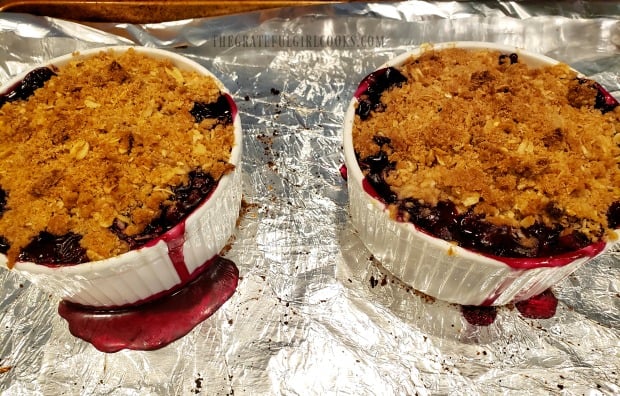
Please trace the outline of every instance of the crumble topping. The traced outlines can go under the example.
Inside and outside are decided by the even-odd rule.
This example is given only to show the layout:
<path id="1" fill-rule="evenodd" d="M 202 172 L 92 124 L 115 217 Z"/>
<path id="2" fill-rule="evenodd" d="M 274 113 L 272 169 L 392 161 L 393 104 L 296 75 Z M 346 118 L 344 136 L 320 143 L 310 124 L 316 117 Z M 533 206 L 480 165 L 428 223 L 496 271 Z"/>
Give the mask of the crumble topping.
<path id="1" fill-rule="evenodd" d="M 170 61 L 152 59 L 131 49 L 123 53 L 103 52 L 89 58 L 72 60 L 70 64 L 54 70 L 55 75 L 26 100 L 7 102 L 0 106 L 0 189 L 5 195 L 4 211 L 0 211 L 0 234 L 10 245 L 7 254 L 10 267 L 17 259 L 21 250 L 39 234 L 45 232 L 58 236 L 74 233 L 82 236 L 80 243 L 91 261 L 107 258 L 129 251 L 129 246 L 110 230 L 113 224 L 123 223 L 125 235 L 139 234 L 161 211 L 162 205 L 170 204 L 174 197 L 173 189 L 188 182 L 190 172 L 197 170 L 208 174 L 217 181 L 234 167 L 228 162 L 234 141 L 233 125 L 216 118 L 194 117 L 191 112 L 195 105 L 215 103 L 222 95 L 213 78 L 177 69 Z"/>
<path id="2" fill-rule="evenodd" d="M 565 233 L 578 232 L 595 242 L 603 237 L 616 238 L 609 228 L 607 214 L 610 207 L 620 200 L 620 105 L 603 111 L 595 107 L 599 91 L 595 82 L 580 78 L 565 64 L 534 69 L 517 61 L 517 54 L 506 55 L 496 51 L 455 49 L 431 50 L 397 68 L 406 79 L 384 91 L 369 117 L 357 111 L 352 133 L 355 150 L 359 160 L 382 158 L 388 165 L 381 175 L 400 201 L 414 200 L 424 205 L 436 206 L 439 202 L 452 202 L 460 213 L 471 211 L 493 225 L 527 228 L 539 223 L 551 228 L 562 226 Z M 394 216 L 403 215 L 395 204 L 388 204 Z"/>

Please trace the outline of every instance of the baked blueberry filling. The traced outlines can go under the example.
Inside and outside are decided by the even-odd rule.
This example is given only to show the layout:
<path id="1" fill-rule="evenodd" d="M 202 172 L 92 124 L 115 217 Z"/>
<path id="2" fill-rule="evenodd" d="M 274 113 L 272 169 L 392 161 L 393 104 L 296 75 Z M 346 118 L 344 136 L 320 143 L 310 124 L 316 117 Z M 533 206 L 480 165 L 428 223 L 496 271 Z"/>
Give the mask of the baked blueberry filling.
<path id="1" fill-rule="evenodd" d="M 42 87 L 52 76 L 57 75 L 49 68 L 43 67 L 34 70 L 28 73 L 23 80 L 10 89 L 7 93 L 0 95 L 0 109 L 5 103 L 20 100 L 24 100 L 31 96 L 37 89 Z"/>
<path id="2" fill-rule="evenodd" d="M 189 173 L 189 182 L 173 189 L 172 203 L 161 206 L 161 214 L 149 223 L 141 233 L 129 236 L 124 233 L 126 225 L 118 219 L 109 229 L 123 240 L 128 243 L 131 249 L 139 248 L 149 241 L 161 235 L 176 225 L 195 209 L 213 190 L 217 184 L 210 175 L 198 170 Z M 28 261 L 43 264 L 52 264 L 56 265 L 85 263 L 89 261 L 85 249 L 80 246 L 81 236 L 71 232 L 60 236 L 51 234 L 47 232 L 42 232 L 22 250 L 19 257 L 20 261 Z M 0 236 L 0 252 L 6 254 L 9 248 L 8 240 Z"/>
<path id="3" fill-rule="evenodd" d="M 618 107 L 618 102 L 599 84 L 595 82 L 595 86 L 597 90 L 597 94 L 595 99 L 595 103 L 594 107 L 600 110 L 604 114 L 613 110 L 617 105 Z"/>
<path id="4" fill-rule="evenodd" d="M 375 162 L 371 167 L 367 158 L 358 161 L 363 172 L 367 172 L 366 179 L 381 201 L 387 204 L 395 204 L 398 209 L 397 219 L 410 222 L 420 229 L 436 237 L 449 241 L 456 241 L 462 247 L 480 252 L 502 257 L 540 257 L 564 253 L 577 250 L 590 244 L 589 238 L 577 231 L 567 235 L 563 235 L 564 228 L 559 226 L 549 227 L 538 223 L 526 228 L 519 228 L 507 226 L 498 226 L 485 221 L 483 217 L 474 213 L 473 208 L 464 213 L 459 213 L 453 202 L 441 201 L 434 207 L 411 199 L 399 200 L 384 179 L 384 173 L 389 165 L 383 168 Z M 534 238 L 537 242 L 526 246 L 522 244 L 523 238 Z M 620 208 L 620 203 L 611 206 Z M 387 163 L 386 159 L 383 164 Z"/>
<path id="5" fill-rule="evenodd" d="M 184 185 L 173 188 L 173 193 L 172 203 L 168 205 L 161 205 L 160 210 L 160 215 L 149 223 L 141 233 L 129 236 L 125 234 L 126 224 L 117 219 L 110 229 L 114 233 L 122 240 L 129 244 L 130 249 L 135 249 L 168 231 L 194 210 L 205 198 L 209 196 L 217 184 L 210 175 L 199 170 L 196 170 L 189 173 L 189 182 Z"/>
<path id="6" fill-rule="evenodd" d="M 89 261 L 86 255 L 86 250 L 80 246 L 81 236 L 70 232 L 61 236 L 56 236 L 44 231 L 31 241 L 21 252 L 19 256 L 19 260 L 39 263 L 52 264 L 83 263 Z"/>
<path id="7" fill-rule="evenodd" d="M 616 202 L 614 202 L 610 207 L 607 214 L 608 222 L 610 228 L 614 228 L 616 229 L 620 228 L 620 201 Z"/>
<path id="8" fill-rule="evenodd" d="M 380 100 L 382 93 L 391 87 L 398 86 L 407 81 L 406 77 L 397 69 L 392 67 L 389 67 L 375 72 L 366 77 L 364 81 L 367 85 L 367 89 L 359 96 L 359 105 L 356 110 L 356 114 L 363 120 L 367 119 L 370 115 L 372 111 L 378 112 L 383 111 L 384 107 Z"/>
<path id="9" fill-rule="evenodd" d="M 197 123 L 199 123 L 205 119 L 209 118 L 213 118 L 226 125 L 232 123 L 232 110 L 229 101 L 225 95 L 220 95 L 215 103 L 196 102 L 190 112 L 190 113 L 194 118 Z"/>
<path id="10" fill-rule="evenodd" d="M 1 218 L 3 213 L 4 213 L 7 201 L 6 192 L 1 187 L 0 189 L 0 216 Z M 0 235 L 0 253 L 5 254 L 7 253 L 10 246 L 9 242 L 4 237 Z"/>
<path id="11" fill-rule="evenodd" d="M 464 213 L 459 211 L 454 203 L 447 201 L 440 201 L 433 206 L 414 199 L 399 199 L 386 180 L 388 173 L 396 168 L 396 163 L 390 160 L 388 153 L 392 151 L 390 138 L 378 135 L 373 137 L 373 142 L 380 148 L 365 158 L 356 153 L 358 163 L 365 176 L 367 191 L 386 204 L 396 208 L 396 220 L 410 222 L 420 229 L 436 237 L 449 241 L 456 241 L 460 246 L 476 251 L 501 257 L 530 258 L 550 256 L 575 251 L 592 243 L 589 237 L 577 230 L 570 231 L 560 224 L 550 226 L 537 222 L 527 227 L 519 227 L 492 224 L 474 210 L 475 205 L 470 207 Z M 386 105 L 381 102 L 381 94 L 393 86 L 400 86 L 407 80 L 398 70 L 390 68 L 380 70 L 368 76 L 364 81 L 367 87 L 360 93 L 356 113 L 362 121 L 367 120 L 373 112 L 386 112 Z M 589 83 L 597 90 L 594 107 L 604 114 L 618 106 L 618 102 L 598 84 L 586 79 L 579 79 L 579 84 Z M 610 205 L 607 215 L 609 228 L 620 228 L 620 200 Z M 518 63 L 518 54 L 500 55 L 498 60 L 500 65 Z M 548 218 L 558 218 L 562 215 L 552 202 L 544 209 Z"/>

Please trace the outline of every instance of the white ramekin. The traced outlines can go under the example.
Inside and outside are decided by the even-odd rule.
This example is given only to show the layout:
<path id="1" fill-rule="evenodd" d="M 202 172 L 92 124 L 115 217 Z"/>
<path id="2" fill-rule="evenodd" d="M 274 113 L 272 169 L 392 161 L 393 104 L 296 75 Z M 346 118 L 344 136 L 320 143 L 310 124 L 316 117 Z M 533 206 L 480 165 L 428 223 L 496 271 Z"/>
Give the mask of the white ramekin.
<path id="1" fill-rule="evenodd" d="M 81 51 L 78 55 L 70 54 L 53 59 L 39 66 L 61 66 L 78 57 L 89 57 L 103 50 L 108 51 L 123 52 L 132 47 L 137 52 L 156 59 L 168 59 L 181 70 L 190 70 L 213 78 L 223 94 L 227 95 L 233 111 L 234 143 L 229 162 L 235 166 L 234 171 L 222 177 L 211 195 L 181 223 L 142 247 L 112 258 L 80 264 L 57 266 L 49 266 L 26 262 L 17 262 L 11 270 L 16 271 L 41 288 L 65 300 L 82 305 L 96 307 L 116 307 L 143 302 L 167 293 L 187 283 L 197 276 L 223 248 L 233 233 L 240 210 L 242 191 L 241 173 L 242 137 L 241 123 L 235 104 L 226 88 L 214 75 L 201 65 L 180 55 L 164 50 L 144 47 L 114 46 Z M 166 241 L 181 236 L 184 265 L 175 265 L 171 259 Z M 14 77 L 0 88 L 0 92 L 5 92 L 25 77 L 27 71 Z M 5 255 L 0 254 L 0 266 L 7 268 L 7 260 Z"/>
<path id="2" fill-rule="evenodd" d="M 505 259 L 477 253 L 420 231 L 412 224 L 393 220 L 384 204 L 366 192 L 363 185 L 363 175 L 357 161 L 353 147 L 352 132 L 357 98 L 367 86 L 361 83 L 345 114 L 343 136 L 345 163 L 347 170 L 350 215 L 352 222 L 365 246 L 382 265 L 394 275 L 417 290 L 441 300 L 464 305 L 500 305 L 523 300 L 541 293 L 551 286 L 562 280 L 586 262 L 610 248 L 612 244 L 601 242 L 570 253 L 551 257 L 531 259 Z M 455 47 L 474 50 L 481 49 L 498 50 L 505 54 L 518 53 L 519 61 L 535 67 L 557 64 L 558 61 L 514 47 L 483 42 L 451 42 L 418 47 L 389 61 L 377 69 L 400 66 L 411 57 L 416 57 L 429 48 L 441 49 Z"/>

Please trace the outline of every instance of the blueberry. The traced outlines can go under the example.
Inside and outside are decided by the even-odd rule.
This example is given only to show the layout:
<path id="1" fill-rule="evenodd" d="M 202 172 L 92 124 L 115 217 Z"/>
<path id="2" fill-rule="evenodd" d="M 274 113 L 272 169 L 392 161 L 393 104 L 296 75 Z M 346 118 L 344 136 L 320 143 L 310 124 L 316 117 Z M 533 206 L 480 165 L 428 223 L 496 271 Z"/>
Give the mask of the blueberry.
<path id="1" fill-rule="evenodd" d="M 525 236 L 537 239 L 537 255 L 545 255 L 553 253 L 555 248 L 557 248 L 560 235 L 564 228 L 558 225 L 552 227 L 546 226 L 540 223 L 536 223 L 524 230 Z M 552 210 L 558 210 L 554 205 Z M 557 216 L 561 215 L 561 210 Z M 551 214 L 548 208 L 547 212 Z"/>
<path id="2" fill-rule="evenodd" d="M 565 251 L 574 251 L 582 248 L 590 244 L 589 238 L 584 234 L 578 231 L 573 231 L 572 233 L 565 235 L 559 237 L 558 242 L 559 246 Z"/>
<path id="3" fill-rule="evenodd" d="M 10 244 L 7 239 L 0 235 L 0 253 L 5 254 L 7 254 L 10 247 Z"/>
<path id="4" fill-rule="evenodd" d="M 356 110 L 356 114 L 363 120 L 366 120 L 370 115 L 374 105 L 373 104 L 370 99 L 364 98 L 360 100 L 358 106 Z"/>
<path id="5" fill-rule="evenodd" d="M 608 224 L 609 228 L 614 229 L 620 228 L 620 201 L 615 201 L 617 202 L 612 203 L 608 210 L 607 215 Z"/>
<path id="6" fill-rule="evenodd" d="M 190 113 L 194 118 L 196 123 L 199 123 L 208 118 L 215 119 L 226 125 L 232 123 L 232 112 L 230 104 L 226 96 L 224 95 L 220 95 L 215 103 L 195 102 L 193 107 L 190 111 Z"/>
<path id="7" fill-rule="evenodd" d="M 558 219 L 563 215 L 563 212 L 554 202 L 550 202 L 546 205 L 545 210 L 546 212 L 551 218 Z"/>
<path id="8" fill-rule="evenodd" d="M 510 61 L 510 63 L 513 64 L 518 63 L 518 55 L 516 53 L 512 53 L 509 55 Z"/>
<path id="9" fill-rule="evenodd" d="M 5 210 L 7 203 L 7 194 L 5 190 L 1 188 L 0 189 L 0 217 L 1 217 Z"/>
<path id="10" fill-rule="evenodd" d="M 394 163 L 389 161 L 389 157 L 385 151 L 380 150 L 375 154 L 358 160 L 360 167 L 368 172 L 367 176 L 367 180 L 383 201 L 387 203 L 395 203 L 397 200 L 397 195 L 393 193 L 384 178 L 387 171 L 394 168 Z"/>
<path id="11" fill-rule="evenodd" d="M 387 137 L 377 135 L 372 138 L 375 143 L 376 144 L 381 147 L 381 146 L 385 145 L 389 145 L 391 143 L 391 139 Z"/>
<path id="12" fill-rule="evenodd" d="M 374 155 L 371 155 L 365 158 L 363 161 L 370 169 L 374 173 L 380 173 L 384 170 L 390 166 L 390 162 L 388 156 L 386 152 L 381 150 Z"/>
<path id="13" fill-rule="evenodd" d="M 370 184 L 377 193 L 382 199 L 385 202 L 389 204 L 397 202 L 397 195 L 392 192 L 388 184 L 384 179 L 383 175 L 379 173 L 370 173 L 367 177 Z"/>
<path id="14" fill-rule="evenodd" d="M 500 55 L 498 61 L 499 61 L 499 65 L 502 65 L 506 63 L 508 57 L 509 61 L 510 59 L 510 64 L 513 64 L 518 63 L 518 54 L 514 53 L 512 53 L 508 55 L 502 54 Z"/>

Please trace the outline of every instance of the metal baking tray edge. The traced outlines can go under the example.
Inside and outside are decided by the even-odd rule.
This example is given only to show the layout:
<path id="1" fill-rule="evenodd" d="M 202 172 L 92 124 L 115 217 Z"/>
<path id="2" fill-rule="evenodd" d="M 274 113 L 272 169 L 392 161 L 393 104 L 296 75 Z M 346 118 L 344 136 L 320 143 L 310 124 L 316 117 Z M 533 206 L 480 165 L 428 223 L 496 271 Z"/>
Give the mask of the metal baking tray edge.
<path id="1" fill-rule="evenodd" d="M 26 13 L 35 15 L 46 16 L 78 21 L 95 22 L 151 23 L 194 18 L 221 16 L 275 8 L 317 5 L 344 2 L 329 0 L 304 0 L 300 1 L 286 0 L 269 0 L 265 1 L 255 0 L 222 1 L 218 0 L 157 0 L 153 1 L 145 0 L 72 0 L 0 0 L 0 11 Z"/>

